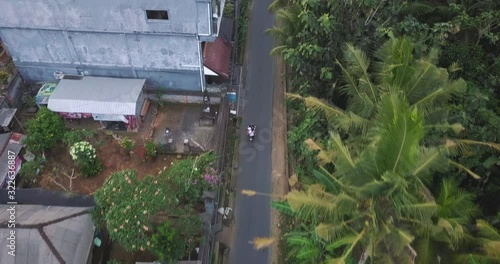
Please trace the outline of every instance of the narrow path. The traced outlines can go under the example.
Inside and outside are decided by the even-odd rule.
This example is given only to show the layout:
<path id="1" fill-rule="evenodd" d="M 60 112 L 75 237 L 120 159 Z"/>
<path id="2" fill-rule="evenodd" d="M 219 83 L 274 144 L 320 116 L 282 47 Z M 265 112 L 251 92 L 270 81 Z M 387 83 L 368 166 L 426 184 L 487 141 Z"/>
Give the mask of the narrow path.
<path id="1" fill-rule="evenodd" d="M 269 53 L 273 47 L 274 43 L 271 37 L 264 34 L 265 29 L 272 27 L 274 23 L 273 15 L 267 9 L 271 0 L 253 0 L 247 45 L 246 63 L 247 65 L 244 79 L 245 99 L 243 106 L 243 122 L 241 134 L 240 155 L 240 161 L 235 212 L 235 230 L 233 242 L 230 253 L 230 264 L 262 264 L 271 263 L 270 247 L 258 251 L 253 248 L 252 240 L 256 237 L 271 237 L 271 217 L 270 198 L 266 196 L 245 197 L 241 195 L 241 189 L 249 189 L 264 193 L 272 193 L 271 170 L 272 114 L 273 110 L 274 70 L 274 61 Z M 257 127 L 257 136 L 255 142 L 249 142 L 243 131 L 248 123 L 254 123 Z"/>

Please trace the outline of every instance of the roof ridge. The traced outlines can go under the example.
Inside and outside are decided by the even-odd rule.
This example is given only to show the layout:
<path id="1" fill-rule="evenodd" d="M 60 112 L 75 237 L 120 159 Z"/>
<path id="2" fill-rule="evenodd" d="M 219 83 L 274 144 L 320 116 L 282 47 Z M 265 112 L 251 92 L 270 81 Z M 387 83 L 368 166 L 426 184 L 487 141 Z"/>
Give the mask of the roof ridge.
<path id="1" fill-rule="evenodd" d="M 70 219 L 90 213 L 90 209 L 86 209 L 80 212 L 75 213 L 49 221 L 43 223 L 33 224 L 29 224 L 25 225 L 21 224 L 16 225 L 16 228 L 23 229 L 36 229 L 52 253 L 61 264 L 66 264 L 65 260 L 63 259 L 61 255 L 55 247 L 50 239 L 47 235 L 44 230 L 45 227 Z M 5 228 L 4 225 L 8 224 L 3 222 L 0 228 Z"/>

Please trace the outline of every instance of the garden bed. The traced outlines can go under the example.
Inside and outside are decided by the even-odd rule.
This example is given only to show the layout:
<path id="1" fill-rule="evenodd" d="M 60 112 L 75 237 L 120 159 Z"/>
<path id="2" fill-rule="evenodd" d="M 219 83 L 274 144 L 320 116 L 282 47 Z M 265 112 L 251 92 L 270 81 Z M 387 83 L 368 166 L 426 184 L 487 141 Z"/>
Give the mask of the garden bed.
<path id="1" fill-rule="evenodd" d="M 177 157 L 173 155 L 158 156 L 154 161 L 146 161 L 145 163 L 138 153 L 138 149 L 145 144 L 139 133 L 128 137 L 136 141 L 135 147 L 131 156 L 127 155 L 125 150 L 119 144 L 118 140 L 103 131 L 98 131 L 97 135 L 89 141 L 97 149 L 97 155 L 103 162 L 104 168 L 98 175 L 87 178 L 80 176 L 79 170 L 72 159 L 69 151 L 69 147 L 61 143 L 50 151 L 46 152 L 46 157 L 47 161 L 39 179 L 40 187 L 53 190 L 66 191 L 81 194 L 92 194 L 101 186 L 111 173 L 126 169 L 132 169 L 138 171 L 138 177 L 141 179 L 147 175 L 155 175 L 162 169 L 169 166 Z M 70 179 L 67 175 L 71 176 L 73 168 L 74 173 L 77 177 L 73 179 L 70 187 Z"/>

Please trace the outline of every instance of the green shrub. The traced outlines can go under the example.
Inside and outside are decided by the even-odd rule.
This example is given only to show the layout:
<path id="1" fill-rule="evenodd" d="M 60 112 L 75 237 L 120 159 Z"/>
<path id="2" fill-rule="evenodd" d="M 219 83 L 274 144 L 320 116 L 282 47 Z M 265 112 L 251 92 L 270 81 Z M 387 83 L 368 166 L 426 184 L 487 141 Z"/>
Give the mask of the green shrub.
<path id="1" fill-rule="evenodd" d="M 119 143 L 121 147 L 125 149 L 125 150 L 129 152 L 130 151 L 134 148 L 135 141 L 132 140 L 127 137 L 125 137 L 121 139 Z"/>
<path id="2" fill-rule="evenodd" d="M 42 167 L 41 165 L 41 161 L 38 159 L 34 159 L 34 160 L 23 163 L 18 175 L 23 180 L 30 186 L 36 183 L 37 181 L 37 176 Z"/>
<path id="3" fill-rule="evenodd" d="M 158 227 L 155 234 L 153 234 L 151 240 L 154 246 L 151 251 L 157 256 L 162 263 L 174 263 L 179 260 L 184 256 L 185 245 L 183 240 L 180 236 L 176 229 L 168 222 L 164 222 L 161 226 Z"/>
<path id="4" fill-rule="evenodd" d="M 27 93 L 25 93 L 22 97 L 21 99 L 22 103 L 25 108 L 31 108 L 36 106 L 36 99 L 32 96 Z"/>
<path id="5" fill-rule="evenodd" d="M 440 61 L 443 66 L 447 67 L 453 63 L 457 63 L 463 69 L 459 72 L 459 76 L 469 80 L 473 79 L 477 79 L 484 75 L 484 71 L 486 67 L 486 61 L 485 54 L 481 46 L 462 42 L 457 42 L 444 47 L 442 54 L 440 58 Z"/>
<path id="6" fill-rule="evenodd" d="M 235 14 L 235 6 L 233 2 L 231 1 L 227 1 L 225 4 L 224 10 L 222 15 L 230 18 L 234 18 Z"/>
<path id="7" fill-rule="evenodd" d="M 83 176 L 87 177 L 94 176 L 98 174 L 102 171 L 103 167 L 101 160 L 97 159 L 96 159 L 86 163 L 82 164 L 80 168 L 80 170 Z"/>
<path id="8" fill-rule="evenodd" d="M 94 176 L 101 172 L 102 168 L 102 164 L 96 155 L 96 151 L 94 147 L 88 142 L 84 141 L 80 141 L 71 146 L 70 153 L 73 159 L 80 167 L 82 175 L 86 177 Z"/>
<path id="9" fill-rule="evenodd" d="M 26 127 L 27 136 L 24 142 L 27 149 L 32 152 L 38 154 L 47 149 L 53 148 L 64 136 L 66 130 L 64 121 L 55 113 L 44 107 L 38 111 L 37 116 L 33 119 L 27 122 Z"/>
<path id="10" fill-rule="evenodd" d="M 64 135 L 63 139 L 63 143 L 64 143 L 70 146 L 71 146 L 78 142 L 82 141 L 87 140 L 95 136 L 98 133 L 94 130 L 76 129 L 74 129 L 67 131 Z"/>
<path id="11" fill-rule="evenodd" d="M 220 179 L 215 178 L 217 174 L 213 168 L 214 164 L 218 157 L 212 152 L 207 152 L 195 158 L 191 158 L 175 161 L 168 169 L 160 171 L 160 178 L 166 179 L 174 188 L 172 195 L 179 198 L 183 202 L 194 203 L 200 201 L 203 191 L 213 189 Z"/>
<path id="12" fill-rule="evenodd" d="M 7 72 L 1 71 L 0 72 L 0 83 L 5 84 L 9 83 L 8 82 L 9 76 L 10 76 Z"/>
<path id="13" fill-rule="evenodd" d="M 157 147 L 154 141 L 148 140 L 145 144 L 145 156 L 148 157 L 156 157 L 157 153 Z"/>

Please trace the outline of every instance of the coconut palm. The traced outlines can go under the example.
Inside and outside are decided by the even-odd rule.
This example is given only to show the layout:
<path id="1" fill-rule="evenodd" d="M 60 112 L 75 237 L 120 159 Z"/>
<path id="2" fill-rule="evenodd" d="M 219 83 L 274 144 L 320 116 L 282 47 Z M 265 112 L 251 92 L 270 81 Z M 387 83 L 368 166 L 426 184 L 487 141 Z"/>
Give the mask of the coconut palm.
<path id="1" fill-rule="evenodd" d="M 397 94 L 383 95 L 376 114 L 377 126 L 372 128 L 377 135 L 359 154 L 353 154 L 336 133 L 332 133 L 330 146 L 336 154 L 332 159 L 335 166 L 335 173 L 331 174 L 325 170 L 316 175 L 324 183 L 308 186 L 305 191 L 292 191 L 287 196 L 287 201 L 293 211 L 303 218 L 316 220 L 318 224 L 315 228 L 315 233 L 325 241 L 334 258 L 328 259 L 326 263 L 343 263 L 357 251 L 359 256 L 372 259 L 376 263 L 410 263 L 415 255 L 411 244 L 415 238 L 414 227 L 432 225 L 431 218 L 437 208 L 436 203 L 426 196 L 425 178 L 433 168 L 446 162 L 446 146 L 426 148 L 419 145 L 424 133 L 422 115 L 419 111 L 410 107 L 403 97 Z"/>
<path id="2" fill-rule="evenodd" d="M 467 85 L 463 79 L 451 80 L 447 70 L 434 65 L 437 59 L 436 50 L 431 50 L 425 58 L 417 59 L 413 57 L 414 46 L 408 38 L 391 38 L 375 52 L 376 61 L 372 63 L 365 53 L 351 45 L 347 44 L 344 52 L 345 64 L 337 62 L 343 73 L 343 85 L 340 89 L 347 95 L 348 100 L 346 109 L 341 109 L 320 99 L 313 97 L 305 97 L 295 94 L 288 94 L 289 98 L 303 100 L 309 109 L 323 111 L 329 122 L 341 132 L 350 135 L 346 141 L 352 151 L 359 151 L 377 135 L 371 134 L 379 121 L 375 117 L 377 110 L 382 98 L 386 95 L 395 94 L 401 95 L 409 105 L 410 109 L 417 111 L 423 115 L 423 124 L 426 133 L 436 129 L 444 131 L 451 130 L 457 133 L 464 129 L 460 123 L 447 124 L 448 101 L 453 95 L 465 89 Z M 455 140 L 447 143 L 458 144 L 458 149 L 463 150 L 469 145 L 481 145 L 500 149 L 500 144 L 481 142 L 477 142 L 470 140 Z M 446 137 L 425 137 L 424 144 L 445 144 Z M 478 180 L 480 177 L 468 169 L 455 162 L 450 163 L 465 171 Z M 320 150 L 319 157 L 321 161 L 334 153 Z M 454 67 L 450 70 L 454 72 Z"/>
<path id="3" fill-rule="evenodd" d="M 310 146 L 326 153 L 322 156 L 325 163 L 332 163 L 336 166 L 333 174 L 325 169 L 314 172 L 319 183 L 308 186 L 305 190 L 290 192 L 286 197 L 289 208 L 303 222 L 313 226 L 314 234 L 323 240 L 316 252 L 324 252 L 321 261 L 328 263 L 345 263 L 348 259 L 354 257 L 364 264 L 368 259 L 375 263 L 430 263 L 426 260 L 446 259 L 450 257 L 449 253 L 458 250 L 465 240 L 474 238 L 467 232 L 466 226 L 478 210 L 473 203 L 473 197 L 457 188 L 456 184 L 445 179 L 436 200 L 426 186 L 435 170 L 445 170 L 449 163 L 448 156 L 456 150 L 458 145 L 450 141 L 442 145 L 425 146 L 421 144 L 425 134 L 422 110 L 411 106 L 400 93 L 394 92 L 381 95 L 374 118 L 374 124 L 368 132 L 370 142 L 359 152 L 353 152 L 340 137 L 338 133 L 332 133 L 328 151 L 313 142 L 309 142 Z M 306 243 L 308 239 L 315 238 L 306 233 L 298 234 L 304 245 L 312 245 Z M 431 252 L 438 244 L 444 248 L 438 252 Z M 313 250 L 304 248 L 304 254 Z M 487 245 L 496 245 L 494 240 Z"/>
<path id="4" fill-rule="evenodd" d="M 337 62 L 342 71 L 342 80 L 344 84 L 339 88 L 348 97 L 347 108 L 343 110 L 320 99 L 312 97 L 305 97 L 295 94 L 289 94 L 289 98 L 302 99 L 309 108 L 324 111 L 330 122 L 340 129 L 352 135 L 365 135 L 369 128 L 374 126 L 373 119 L 382 96 L 389 93 L 398 93 L 405 97 L 411 108 L 417 109 L 425 116 L 424 125 L 428 127 L 434 127 L 442 129 L 452 128 L 456 131 L 463 130 L 460 124 L 447 125 L 446 121 L 446 108 L 442 108 L 452 95 L 465 89 L 466 85 L 464 79 L 450 80 L 448 70 L 436 67 L 433 63 L 436 59 L 436 52 L 432 49 L 426 58 L 417 59 L 412 56 L 414 48 L 412 42 L 406 38 L 391 38 L 375 52 L 376 62 L 371 62 L 366 53 L 349 44 L 343 49 L 345 63 Z"/>
<path id="5" fill-rule="evenodd" d="M 424 264 L 429 263 L 453 263 L 451 257 L 455 256 L 456 252 L 463 248 L 467 241 L 471 241 L 474 239 L 468 231 L 468 226 L 474 218 L 478 216 L 480 211 L 474 201 L 475 196 L 460 189 L 457 183 L 450 179 L 444 179 L 436 200 L 437 208 L 435 214 L 432 218 L 432 225 L 426 226 L 420 226 L 416 231 L 419 237 L 414 243 L 417 254 L 416 262 Z"/>
<path id="6" fill-rule="evenodd" d="M 303 27 L 303 21 L 299 19 L 299 15 L 302 9 L 298 4 L 294 3 L 290 3 L 286 8 L 282 8 L 274 10 L 275 14 L 275 18 L 277 22 L 277 26 L 268 29 L 267 28 L 265 32 L 275 38 L 279 44 L 279 45 L 272 49 L 270 53 L 272 55 L 284 55 L 287 49 L 292 49 L 297 47 L 299 43 L 298 35 Z"/>
<path id="7" fill-rule="evenodd" d="M 479 219 L 474 227 L 477 234 L 465 245 L 469 248 L 476 249 L 471 252 L 464 251 L 459 254 L 453 255 L 453 263 L 466 264 L 474 264 L 479 263 L 483 264 L 492 263 L 490 264 L 500 263 L 500 234 L 497 229 L 496 229 L 485 220 Z"/>

